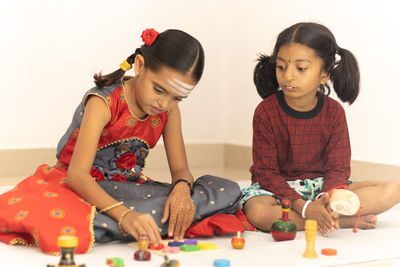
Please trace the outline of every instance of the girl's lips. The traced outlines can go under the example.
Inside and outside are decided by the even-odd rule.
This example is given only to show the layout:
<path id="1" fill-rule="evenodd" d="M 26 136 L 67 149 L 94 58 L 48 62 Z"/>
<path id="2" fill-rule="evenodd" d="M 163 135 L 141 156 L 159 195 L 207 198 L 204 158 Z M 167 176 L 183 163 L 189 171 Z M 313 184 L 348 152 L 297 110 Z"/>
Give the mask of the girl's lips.
<path id="1" fill-rule="evenodd" d="M 151 107 L 151 111 L 156 114 L 162 113 L 160 112 L 162 111 L 152 106 Z"/>
<path id="2" fill-rule="evenodd" d="M 296 87 L 289 86 L 285 86 L 281 89 L 288 91 L 295 91 L 296 89 Z"/>

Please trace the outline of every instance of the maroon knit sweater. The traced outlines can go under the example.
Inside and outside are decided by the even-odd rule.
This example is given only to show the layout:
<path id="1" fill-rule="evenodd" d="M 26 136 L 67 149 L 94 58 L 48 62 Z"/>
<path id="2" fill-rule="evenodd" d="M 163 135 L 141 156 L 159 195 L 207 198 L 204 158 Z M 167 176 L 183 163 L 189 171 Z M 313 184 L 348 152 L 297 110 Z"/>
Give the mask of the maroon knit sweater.
<path id="1" fill-rule="evenodd" d="M 253 165 L 250 170 L 252 174 L 252 183 L 258 182 L 261 188 L 271 192 L 280 199 L 287 197 L 293 201 L 301 196 L 288 186 L 287 181 L 310 179 L 324 176 L 323 192 L 327 191 L 333 187 L 346 184 L 350 174 L 350 163 L 351 153 L 349 137 L 344 109 L 338 102 L 326 96 L 319 97 L 317 105 L 313 110 L 306 112 L 299 112 L 289 107 L 285 101 L 282 91 L 278 91 L 262 101 L 256 108 L 253 121 Z"/>

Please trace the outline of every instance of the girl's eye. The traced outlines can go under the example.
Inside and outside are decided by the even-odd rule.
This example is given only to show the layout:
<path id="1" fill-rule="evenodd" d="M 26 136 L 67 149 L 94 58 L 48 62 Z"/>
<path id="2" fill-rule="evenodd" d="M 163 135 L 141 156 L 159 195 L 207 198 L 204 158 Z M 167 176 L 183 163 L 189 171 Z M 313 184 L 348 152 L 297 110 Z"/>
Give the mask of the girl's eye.
<path id="1" fill-rule="evenodd" d="M 307 68 L 306 67 L 302 68 L 303 67 L 298 67 L 297 69 L 302 72 L 307 70 Z"/>
<path id="2" fill-rule="evenodd" d="M 280 70 L 284 70 L 286 67 L 281 65 L 277 65 L 276 68 Z"/>
<path id="3" fill-rule="evenodd" d="M 159 94 L 162 94 L 164 92 L 162 90 L 157 88 L 158 87 L 154 87 L 154 91 Z"/>
<path id="4" fill-rule="evenodd" d="M 175 101 L 179 102 L 183 100 L 183 98 L 179 97 L 175 97 L 175 99 L 174 97 Z"/>

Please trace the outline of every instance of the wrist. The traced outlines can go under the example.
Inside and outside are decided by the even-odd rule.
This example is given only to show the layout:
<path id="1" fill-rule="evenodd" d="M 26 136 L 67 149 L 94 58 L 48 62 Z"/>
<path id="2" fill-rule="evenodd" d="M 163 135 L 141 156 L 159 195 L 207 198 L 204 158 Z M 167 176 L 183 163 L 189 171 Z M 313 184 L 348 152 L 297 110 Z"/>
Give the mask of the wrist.
<path id="1" fill-rule="evenodd" d="M 178 179 L 173 185 L 169 193 L 168 192 L 168 196 L 176 187 L 181 188 L 187 188 L 191 196 L 193 193 L 193 186 L 188 180 L 182 179 Z"/>
<path id="2" fill-rule="evenodd" d="M 303 206 L 302 211 L 302 213 L 301 214 L 303 219 L 306 219 L 306 212 L 307 208 L 312 201 L 311 200 L 307 200 Z"/>

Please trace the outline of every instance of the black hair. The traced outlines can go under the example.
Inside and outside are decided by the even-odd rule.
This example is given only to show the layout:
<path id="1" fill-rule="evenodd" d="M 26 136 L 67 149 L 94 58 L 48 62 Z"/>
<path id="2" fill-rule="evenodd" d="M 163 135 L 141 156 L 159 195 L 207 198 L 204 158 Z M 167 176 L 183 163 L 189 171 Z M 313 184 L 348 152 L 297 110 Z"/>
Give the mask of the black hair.
<path id="1" fill-rule="evenodd" d="M 139 54 L 144 57 L 145 67 L 156 72 L 163 66 L 169 67 L 183 74 L 190 74 L 194 81 L 198 82 L 202 75 L 204 67 L 204 52 L 202 46 L 199 41 L 190 35 L 180 30 L 166 30 L 158 35 L 154 43 L 149 46 L 145 45 L 145 44 L 135 50 L 135 53 L 131 55 L 126 59 L 129 64 L 134 64 L 135 57 Z M 109 74 L 103 75 L 100 73 L 94 75 L 95 84 L 100 88 L 110 85 L 121 80 L 125 73 L 121 68 Z"/>
<path id="2" fill-rule="evenodd" d="M 306 22 L 302 22 L 294 25 L 286 29 L 279 34 L 273 52 L 271 56 L 259 55 L 258 62 L 254 70 L 253 78 L 258 93 L 263 99 L 277 91 L 279 87 L 276 76 L 276 58 L 281 46 L 291 43 L 298 43 L 313 49 L 316 55 L 322 59 L 323 63 L 323 68 L 329 75 L 334 89 L 340 100 L 352 104 L 356 99 L 359 93 L 360 75 L 357 60 L 351 52 L 338 46 L 334 36 L 330 30 L 321 24 Z M 321 84 L 318 90 L 318 94 L 325 94 L 329 95 L 330 89 L 329 84 Z M 340 55 L 340 60 L 336 60 L 337 55 Z"/>

